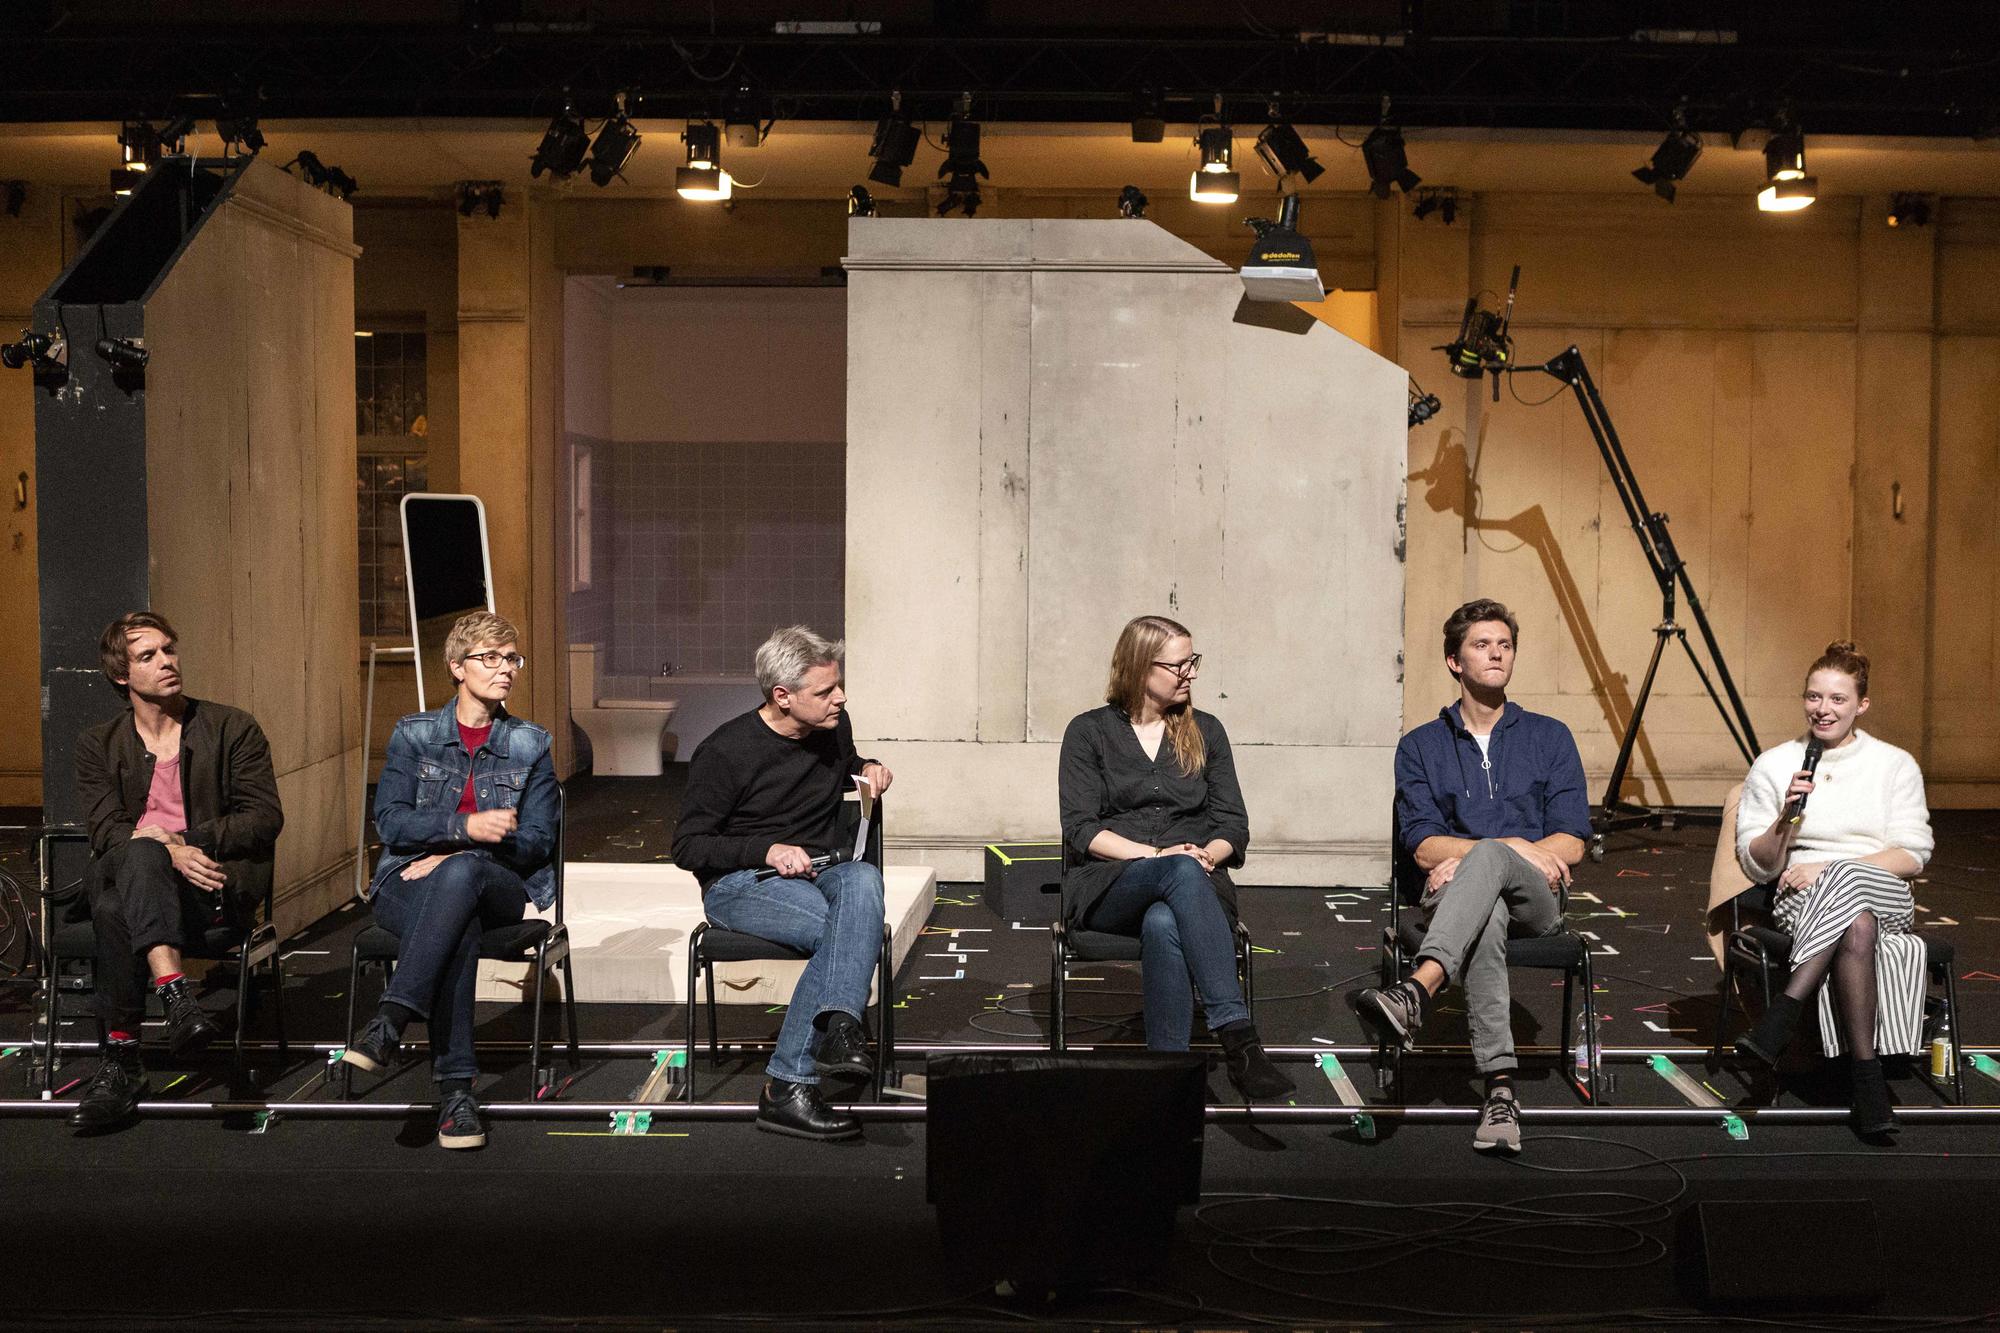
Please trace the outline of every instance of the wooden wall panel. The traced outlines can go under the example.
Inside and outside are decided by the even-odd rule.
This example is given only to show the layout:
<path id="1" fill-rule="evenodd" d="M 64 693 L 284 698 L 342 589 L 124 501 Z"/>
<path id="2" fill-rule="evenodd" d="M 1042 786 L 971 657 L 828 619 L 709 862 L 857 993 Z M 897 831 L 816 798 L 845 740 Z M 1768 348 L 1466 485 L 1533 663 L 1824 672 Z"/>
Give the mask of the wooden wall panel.
<path id="1" fill-rule="evenodd" d="M 2000 784 L 2000 717 L 1992 706 L 2000 686 L 2000 540 L 2000 526 L 1994 519 L 1995 498 L 2000 495 L 2000 374 L 2000 337 L 1966 336 L 1938 340 L 1939 413 L 1931 641 L 1932 695 L 1929 780 L 1934 784 Z"/>

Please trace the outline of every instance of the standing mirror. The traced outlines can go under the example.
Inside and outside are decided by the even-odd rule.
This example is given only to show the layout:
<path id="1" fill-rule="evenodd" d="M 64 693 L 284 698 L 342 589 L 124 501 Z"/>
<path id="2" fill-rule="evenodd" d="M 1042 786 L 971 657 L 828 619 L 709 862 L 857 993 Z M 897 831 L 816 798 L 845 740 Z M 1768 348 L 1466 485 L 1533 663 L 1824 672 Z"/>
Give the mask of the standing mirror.
<path id="1" fill-rule="evenodd" d="M 420 711 L 440 706 L 456 689 L 443 656 L 445 642 L 455 621 L 472 611 L 495 611 L 486 523 L 482 501 L 471 495 L 411 493 L 401 499 L 401 519 Z"/>

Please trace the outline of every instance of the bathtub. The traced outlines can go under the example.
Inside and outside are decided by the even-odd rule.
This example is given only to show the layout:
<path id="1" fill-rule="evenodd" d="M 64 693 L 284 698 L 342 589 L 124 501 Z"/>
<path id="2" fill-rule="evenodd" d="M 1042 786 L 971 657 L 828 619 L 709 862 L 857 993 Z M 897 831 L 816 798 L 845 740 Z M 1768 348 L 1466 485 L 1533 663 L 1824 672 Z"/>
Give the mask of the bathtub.
<path id="1" fill-rule="evenodd" d="M 686 762 L 700 742 L 723 723 L 762 704 L 762 694 L 750 673 L 722 674 L 679 674 L 668 676 L 615 675 L 605 677 L 602 693 L 611 698 L 672 700 L 678 705 L 665 738 L 665 754 L 670 761 Z"/>

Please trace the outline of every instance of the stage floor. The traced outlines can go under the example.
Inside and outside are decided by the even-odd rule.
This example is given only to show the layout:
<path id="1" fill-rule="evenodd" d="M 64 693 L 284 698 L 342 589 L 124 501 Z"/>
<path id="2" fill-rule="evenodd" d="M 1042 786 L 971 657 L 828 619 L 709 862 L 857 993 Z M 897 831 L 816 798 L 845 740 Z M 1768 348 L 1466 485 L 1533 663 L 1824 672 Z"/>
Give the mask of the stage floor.
<path id="1" fill-rule="evenodd" d="M 15 1263 L 0 1321 L 76 1323 L 145 1307 L 139 1277 L 166 1273 L 175 1310 L 366 1312 L 403 1327 L 443 1313 L 646 1320 L 694 1327 L 730 1315 L 961 1327 L 1021 1317 L 948 1303 L 970 1291 L 944 1260 L 924 1197 L 923 1124 L 871 1122 L 862 1144 L 830 1147 L 776 1139 L 739 1122 L 660 1122 L 645 1136 L 613 1136 L 605 1120 L 496 1119 L 484 1154 L 440 1153 L 423 1114 L 372 1120 L 282 1119 L 258 1134 L 250 1117 L 150 1119 L 111 1135 L 78 1141 L 55 1119 L 35 1117 L 27 1051 L 0 1056 L 0 1114 L 0 1197 L 7 1198 Z M 1525 1153 L 1516 1163 L 1480 1159 L 1469 1148 L 1470 1123 L 1379 1122 L 1374 1142 L 1343 1125 L 1251 1122 L 1209 1126 L 1205 1192 L 1288 1193 L 1355 1201 L 1311 1207 L 1308 1223 L 1341 1227 L 1341 1253 L 1303 1256 L 1215 1243 L 1211 1225 L 1278 1219 L 1266 1203 L 1184 1213 L 1170 1283 L 1053 1313 L 1079 1320 L 1242 1326 L 1261 1314 L 1311 1326 L 1434 1310 L 1433 1327 L 1583 1312 L 1604 1327 L 1632 1327 L 1637 1310 L 1689 1310 L 1686 1276 L 1674 1272 L 1675 1230 L 1693 1198 L 1874 1198 L 1886 1233 L 1922 1241 L 1923 1262 L 1894 1266 L 1886 1312 L 1969 1315 L 1999 1305 L 1985 1205 L 2000 1173 L 1992 1126 L 1910 1123 L 1893 1149 L 1862 1146 L 1841 1126 L 1755 1122 L 1742 1142 L 1715 1125 L 1565 1124 L 1535 1114 L 1579 1105 L 1550 1060 L 1524 1059 Z M 1734 1074 L 1702 1067 L 1717 982 L 1699 925 L 1713 828 L 1614 837 L 1606 860 L 1579 868 L 1577 908 L 1596 934 L 1605 1046 L 1660 1051 L 1745 1108 L 1762 1100 Z M 966 1043 L 1046 1047 L 1048 932 L 996 920 L 974 886 L 947 884 L 899 980 L 899 1046 Z M 1268 1044 L 1305 1048 L 1362 1044 L 1342 993 L 1372 976 L 1386 904 L 1378 888 L 1245 889 L 1242 913 L 1259 946 L 1257 1018 Z M 1918 892 L 1922 926 L 1956 938 L 1965 1044 L 2000 1045 L 2000 815 L 1940 812 L 1938 851 Z M 1369 1236 L 1439 1227 L 1462 1210 L 1574 1191 L 1617 1192 L 1648 1245 L 1575 1272 L 1531 1267 L 1482 1227 L 1443 1243 L 1379 1247 Z M 664 853 L 677 774 L 662 780 L 578 781 L 571 789 L 573 857 L 632 861 Z M 585 1005 L 585 1041 L 631 1043 L 627 1055 L 588 1055 L 564 1102 L 625 1102 L 647 1074 L 650 1051 L 679 1047 L 686 1032 L 679 1006 Z M 366 913 L 350 906 L 291 942 L 286 1018 L 295 1040 L 339 1041 L 345 1004 L 345 947 Z M 152 1097 L 180 1102 L 326 1096 L 314 1083 L 325 1056 L 298 1051 L 243 1076 L 220 1057 L 186 1070 L 154 1068 Z M 1136 968 L 1079 968 L 1070 981 L 1071 1045 L 1138 1041 Z M 1408 1104 L 1471 1111 L 1479 1083 L 1461 1058 L 1411 1061 Z M 763 1057 L 740 1052 L 698 1072 L 703 1102 L 753 1101 Z M 1516 1029 L 1524 1045 L 1554 1041 L 1560 990 L 1521 978 Z M 1617 1060 L 1616 1108 L 1687 1105 L 1638 1059 Z M 432 1091 L 420 1060 L 356 1088 L 368 1104 L 426 1101 Z M 1811 1060 L 1783 1080 L 1780 1106 L 1837 1106 L 1842 1089 Z M 524 1057 L 500 1050 L 488 1057 L 482 1097 L 519 1100 L 527 1090 Z M 29 988 L 0 985 L 0 1052 L 29 1034 Z M 777 1013 L 732 1005 L 721 1015 L 725 1041 L 769 1039 Z M 1302 1057 L 1292 1064 L 1299 1107 L 1339 1105 L 1331 1085 Z M 481 1006 L 482 1040 L 525 1039 L 523 1007 Z M 1929 1086 L 1907 1072 L 1891 1078 L 1900 1104 L 1937 1105 Z M 1596 1227 L 1525 1239 L 1570 1248 L 1612 1243 Z M 24 837 L 2 835 L 0 867 L 28 882 Z M 1450 1004 L 1426 1041 L 1463 1043 L 1463 1014 Z M 1378 1098 L 1366 1059 L 1342 1057 L 1363 1098 Z M 2000 1104 L 2000 1085 L 1968 1073 L 1969 1101 Z M 190 1253 L 179 1259 L 160 1219 L 180 1215 Z M 90 1056 L 70 1056 L 57 1085 L 90 1072 Z M 1211 1102 L 1236 1102 L 1215 1068 Z"/>

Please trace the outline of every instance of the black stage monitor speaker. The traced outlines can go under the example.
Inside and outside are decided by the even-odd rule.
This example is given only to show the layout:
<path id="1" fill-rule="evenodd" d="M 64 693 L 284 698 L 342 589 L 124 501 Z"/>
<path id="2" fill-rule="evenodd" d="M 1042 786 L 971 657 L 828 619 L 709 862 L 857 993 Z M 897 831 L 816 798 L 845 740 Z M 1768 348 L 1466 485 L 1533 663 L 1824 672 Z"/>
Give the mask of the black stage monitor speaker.
<path id="1" fill-rule="evenodd" d="M 1879 1301 L 1884 1294 L 1883 1275 L 1894 1257 L 1882 1249 L 1873 1204 L 1864 1199 L 1703 1201 L 1693 1211 L 1693 1227 L 1683 1230 L 1683 1243 L 1696 1246 L 1700 1257 L 1701 1300 L 1716 1307 L 1760 1307 L 1800 1311 L 1851 1311 Z"/>
<path id="2" fill-rule="evenodd" d="M 953 1054 L 928 1061 L 927 1200 L 935 1205 L 945 1255 L 960 1270 L 1025 1288 L 1065 1289 L 1139 1276 L 1160 1268 L 1167 1258 L 1177 1208 L 1199 1198 L 1206 1087 L 1206 1061 L 1190 1054 Z"/>

